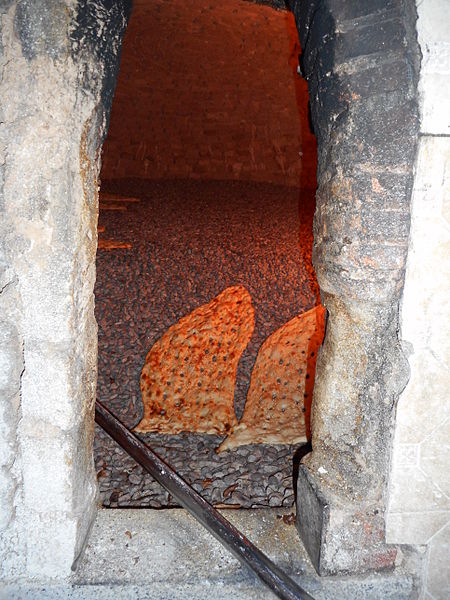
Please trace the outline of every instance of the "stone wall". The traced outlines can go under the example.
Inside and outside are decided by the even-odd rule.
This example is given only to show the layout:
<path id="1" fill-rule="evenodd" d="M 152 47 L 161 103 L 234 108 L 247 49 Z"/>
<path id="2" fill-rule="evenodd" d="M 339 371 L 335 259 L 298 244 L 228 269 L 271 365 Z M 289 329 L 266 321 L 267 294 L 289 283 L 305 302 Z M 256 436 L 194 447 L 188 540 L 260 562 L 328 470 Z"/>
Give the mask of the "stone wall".
<path id="1" fill-rule="evenodd" d="M 86 538 L 96 507 L 96 481 L 92 455 L 93 420 L 96 380 L 97 340 L 93 306 L 98 203 L 97 186 L 99 150 L 111 101 L 121 39 L 130 7 L 124 2 L 62 2 L 55 0 L 9 0 L 0 3 L 1 35 L 0 93 L 2 100 L 0 139 L 0 203 L 1 217 L 0 296 L 0 571 L 2 580 L 26 577 L 40 580 L 67 575 Z"/>
<path id="2" fill-rule="evenodd" d="M 191 178 L 256 180 L 315 188 L 315 140 L 308 127 L 307 85 L 297 74 L 299 44 L 292 13 L 237 0 L 200 2 L 196 0 L 135 0 L 129 27 L 126 34 L 117 90 L 112 110 L 111 125 L 103 152 L 102 179 L 137 177 L 142 178 Z"/>
<path id="3" fill-rule="evenodd" d="M 436 600 L 450 597 L 450 572 L 448 561 L 450 554 L 450 372 L 450 299 L 450 90 L 450 16 L 446 0 L 425 0 L 418 3 L 418 36 L 423 58 L 419 84 L 421 117 L 419 147 L 412 200 L 412 222 L 404 292 L 401 310 L 401 324 L 402 344 L 408 356 L 411 372 L 409 382 L 398 403 L 390 491 L 389 511 L 387 517 L 387 541 L 394 543 L 423 545 L 426 559 L 425 596 Z"/>
<path id="4" fill-rule="evenodd" d="M 386 545 L 384 538 L 386 498 L 396 401 L 407 381 L 408 369 L 398 338 L 398 304 L 403 286 L 410 220 L 409 208 L 418 131 L 417 86 L 419 58 L 415 29 L 415 6 L 408 0 L 378 0 L 359 2 L 348 0 L 309 1 L 292 2 L 303 50 L 302 71 L 308 82 L 313 122 L 318 141 L 318 187 L 315 219 L 313 260 L 328 317 L 325 340 L 318 358 L 312 413 L 312 453 L 303 460 L 299 473 L 297 501 L 297 526 L 315 565 L 321 574 L 370 570 L 393 566 L 398 549 Z"/>

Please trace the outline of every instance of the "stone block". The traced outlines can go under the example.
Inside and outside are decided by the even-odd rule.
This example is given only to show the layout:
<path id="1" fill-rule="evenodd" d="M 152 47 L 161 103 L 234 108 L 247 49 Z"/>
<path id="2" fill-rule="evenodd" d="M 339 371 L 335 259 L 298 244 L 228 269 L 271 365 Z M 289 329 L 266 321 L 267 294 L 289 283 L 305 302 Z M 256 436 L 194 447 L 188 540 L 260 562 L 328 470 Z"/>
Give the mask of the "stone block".
<path id="1" fill-rule="evenodd" d="M 434 536 L 429 545 L 428 565 L 426 583 L 426 589 L 434 600 L 447 600 L 450 596 L 450 571 L 449 567 L 450 547 L 450 519 L 446 526 Z"/>
<path id="2" fill-rule="evenodd" d="M 372 241 L 378 240 L 382 240 L 383 244 L 391 242 L 392 244 L 396 243 L 398 244 L 404 242 L 406 244 L 408 238 L 410 221 L 408 212 L 392 210 L 363 210 L 361 221 L 361 231 L 362 237 L 368 238 Z"/>
<path id="3" fill-rule="evenodd" d="M 448 26 L 448 19 L 443 18 L 448 8 L 447 0 L 424 0 L 417 5 L 418 19 L 418 24 L 419 40 L 421 44 L 427 44 L 435 42 L 445 42 L 450 43 L 450 30 Z"/>
<path id="4" fill-rule="evenodd" d="M 14 466 L 17 450 L 16 429 L 19 416 L 21 374 L 23 370 L 22 343 L 18 329 L 12 321 L 0 320 L 0 395 L 1 399 L 0 406 L 0 532 L 3 532 L 10 523 L 14 513 L 14 498 L 16 491 L 17 481 Z M 2 309 L 6 314 L 7 304 L 3 303 Z"/>
<path id="5" fill-rule="evenodd" d="M 391 173 L 381 169 L 373 169 L 370 164 L 364 169 L 357 169 L 353 166 L 349 172 L 349 176 L 354 180 L 355 184 L 352 188 L 353 196 L 353 201 L 359 206 L 369 205 L 374 210 L 384 211 L 391 210 L 401 211 L 405 213 L 409 213 L 409 203 L 408 199 L 412 186 L 412 179 L 407 172 L 399 173 Z"/>
<path id="6" fill-rule="evenodd" d="M 52 424 L 59 428 L 70 429 L 78 417 L 78 409 L 69 402 L 71 383 L 70 379 L 71 373 L 70 359 L 55 347 L 45 344 L 26 351 L 26 371 L 24 375 L 22 384 L 23 396 L 23 414 L 27 417 L 34 419 L 39 419 Z"/>
<path id="7" fill-rule="evenodd" d="M 324 524 L 328 517 L 328 508 L 325 496 L 321 495 L 313 479 L 308 476 L 308 472 L 303 466 L 299 472 L 297 484 L 297 511 L 296 526 L 313 564 L 317 572 L 321 575 L 321 553 L 323 542 L 322 534 L 324 529 Z"/>
<path id="8" fill-rule="evenodd" d="M 436 486 L 448 497 L 447 504 L 450 511 L 450 415 L 445 422 L 428 436 L 422 443 L 420 447 L 420 467 L 431 479 Z"/>
<path id="9" fill-rule="evenodd" d="M 390 501 L 389 510 L 394 513 L 403 512 L 407 513 L 416 512 L 420 513 L 425 511 L 441 511 L 450 510 L 449 500 L 442 491 L 431 478 L 418 467 L 408 467 L 397 465 L 392 474 L 390 486 Z M 408 489 L 408 494 L 404 494 L 406 489 Z"/>
<path id="10" fill-rule="evenodd" d="M 72 301 L 69 289 L 69 281 L 73 265 L 68 266 L 64 258 L 57 269 L 53 269 L 48 256 L 48 249 L 47 244 L 38 242 L 33 236 L 28 239 L 35 252 L 41 256 L 39 261 L 34 261 L 35 256 L 28 256 L 28 264 L 22 265 L 27 271 L 27 278 L 21 278 L 19 286 L 24 305 L 25 319 L 33 324 L 33 332 L 36 339 L 44 340 L 48 337 L 54 343 L 68 343 L 71 335 Z M 35 227 L 39 230 L 39 224 Z"/>
<path id="11" fill-rule="evenodd" d="M 414 181 L 414 192 L 432 190 L 433 195 L 425 195 L 420 197 L 421 202 L 427 202 L 429 207 L 432 205 L 438 206 L 441 201 L 443 191 L 443 187 L 448 189 L 449 185 L 448 181 L 450 172 L 450 137 L 442 137 L 422 136 L 419 142 L 417 156 L 416 173 Z M 415 205 L 415 200 L 413 196 L 413 202 Z"/>
<path id="12" fill-rule="evenodd" d="M 447 324 L 450 307 L 449 293 L 450 285 L 450 269 L 448 258 L 450 251 L 450 236 L 445 217 L 446 198 L 450 187 L 448 174 L 450 170 L 450 138 L 422 137 L 419 147 L 417 173 L 412 201 L 411 244 L 408 257 L 401 317 L 403 338 L 412 344 L 416 353 L 421 349 L 428 349 L 438 361 L 445 365 L 450 359 L 450 338 Z M 434 367 L 430 373 L 438 374 Z M 445 366 L 442 375 L 445 381 Z M 422 367 L 422 376 L 427 377 Z M 431 385 L 436 386 L 434 380 Z"/>
<path id="13" fill-rule="evenodd" d="M 380 285 L 388 279 L 399 279 L 399 274 L 406 263 L 407 250 L 406 243 L 391 244 L 387 243 L 381 246 L 375 241 L 369 244 L 359 243 L 360 265 L 363 270 L 370 268 L 375 270 L 378 274 Z"/>
<path id="14" fill-rule="evenodd" d="M 20 376 L 23 369 L 22 350 L 21 340 L 17 328 L 11 321 L 1 320 L 0 323 L 0 392 L 4 398 L 9 398 L 19 390 L 20 382 Z"/>
<path id="15" fill-rule="evenodd" d="M 74 452 L 69 440 L 58 430 L 53 428 L 42 426 L 36 421 L 34 436 L 25 438 L 22 445 L 23 465 L 23 475 L 25 483 L 24 498 L 26 506 L 31 510 L 52 512 L 53 511 L 66 511 L 72 507 L 72 485 L 76 483 L 72 479 Z M 48 477 L 50 468 L 52 476 Z M 42 486 L 45 481 L 45 490 Z M 22 423 L 22 432 L 24 428 Z"/>
<path id="16" fill-rule="evenodd" d="M 424 134 L 445 135 L 450 136 L 450 116 L 448 108 L 450 104 L 450 72 L 442 73 L 431 72 L 427 73 L 426 72 L 421 75 L 420 87 L 422 91 L 421 100 L 421 110 L 422 114 L 421 127 L 421 132 Z"/>
<path id="17" fill-rule="evenodd" d="M 410 83 L 408 77 L 405 60 L 399 59 L 393 62 L 383 63 L 372 66 L 353 72 L 351 69 L 349 73 L 343 72 L 340 76 L 340 86 L 348 101 L 357 102 L 359 99 L 373 96 L 376 90 L 376 94 L 393 92 L 397 90 L 407 88 Z"/>
<path id="18" fill-rule="evenodd" d="M 399 443 L 396 447 L 396 451 L 393 458 L 394 463 L 393 468 L 414 467 L 419 467 L 419 458 L 420 448 L 419 444 L 411 444 Z"/>
<path id="19" fill-rule="evenodd" d="M 419 89 L 421 93 L 421 110 L 422 114 L 421 131 L 425 133 L 440 135 L 450 135 L 450 120 L 447 108 L 450 101 L 450 38 L 448 22 L 442 15 L 449 11 L 445 0 L 426 0 L 418 4 L 418 20 L 417 25 L 418 37 L 422 50 L 422 62 Z"/>
<path id="20" fill-rule="evenodd" d="M 386 55 L 387 53 L 404 52 L 405 48 L 405 30 L 403 19 L 399 18 L 393 18 L 389 13 L 386 20 L 383 20 L 383 13 L 378 13 L 375 22 L 369 25 L 357 26 L 356 24 L 343 35 L 338 42 L 336 50 L 336 62 L 338 63 L 362 56 L 366 57 L 372 54 L 382 52 Z"/>
<path id="21" fill-rule="evenodd" d="M 393 242 L 384 244 L 377 254 L 379 236 L 376 235 L 377 231 L 383 228 L 383 215 L 375 213 L 365 217 L 366 225 L 364 232 L 361 224 L 363 216 L 346 209 L 344 202 L 340 202 L 335 210 L 321 210 L 320 199 L 315 216 L 315 243 L 312 258 L 321 289 L 364 301 L 383 302 L 399 292 L 402 286 L 402 271 L 406 258 L 406 237 L 398 243 Z M 406 229 L 406 215 L 398 219 L 402 221 L 401 228 Z M 370 224 L 377 224 L 375 229 L 369 231 Z M 321 230 L 327 233 L 322 234 Z"/>
<path id="22" fill-rule="evenodd" d="M 399 168 L 406 169 L 412 164 L 415 157 L 416 135 L 418 124 L 416 117 L 416 101 L 407 98 L 403 92 L 397 92 L 388 96 L 382 95 L 360 100 L 357 104 L 351 106 L 346 120 L 347 132 L 344 142 L 339 149 L 340 159 L 344 165 L 348 163 L 352 169 L 355 163 L 370 164 L 372 168 L 391 167 L 395 164 Z"/>
<path id="23" fill-rule="evenodd" d="M 446 222 L 447 226 L 450 226 L 450 170 L 449 168 L 446 174 L 445 187 L 443 191 L 442 212 L 442 217 Z"/>
<path id="24" fill-rule="evenodd" d="M 56 512 L 51 515 L 46 516 L 36 513 L 30 512 L 27 530 L 27 576 L 42 579 L 68 578 L 71 574 L 71 567 L 76 557 L 78 520 Z"/>
<path id="25" fill-rule="evenodd" d="M 15 426 L 18 419 L 18 411 L 20 403 L 19 395 L 17 395 L 15 401 L 10 403 L 4 403 L 4 410 L 0 414 L 0 438 L 1 442 L 0 447 L 0 465 L 9 469 L 13 465 L 16 449 L 15 445 L 16 441 L 14 435 L 15 431 Z"/>
<path id="26" fill-rule="evenodd" d="M 357 3 L 352 0 L 328 0 L 328 4 L 336 10 L 339 10 L 339 21 L 344 20 L 355 19 L 369 15 L 375 14 L 379 16 L 395 7 L 397 4 L 396 0 L 359 0 Z"/>
<path id="27" fill-rule="evenodd" d="M 412 345 L 411 350 L 419 356 L 431 352 L 434 358 L 444 369 L 448 369 L 450 358 L 450 342 L 447 324 L 450 307 L 449 294 L 437 266 L 435 270 L 431 268 L 423 277 L 412 282 L 408 279 L 405 288 L 408 292 L 408 296 L 404 298 L 403 307 L 402 323 L 404 334 L 404 339 Z M 437 278 L 442 282 L 442 289 L 437 289 L 432 287 Z M 440 371 L 437 367 L 431 367 L 436 374 Z M 416 365 L 420 364 L 421 358 L 416 358 Z M 422 376 L 427 378 L 427 373 L 423 370 Z M 425 365 L 430 361 L 425 355 Z M 437 264 L 430 260 L 429 265 Z M 442 373 L 445 382 L 447 376 Z M 439 384 L 432 383 L 433 387 Z"/>
<path id="28" fill-rule="evenodd" d="M 427 544 L 432 537 L 449 521 L 450 515 L 450 511 L 436 511 L 432 512 L 420 511 L 415 512 L 401 512 L 395 513 L 391 512 L 387 513 L 386 522 L 386 539 L 387 543 L 396 544 L 403 544 L 422 545 Z"/>
<path id="29" fill-rule="evenodd" d="M 411 373 L 409 381 L 399 400 L 397 410 L 396 435 L 396 443 L 421 443 L 435 428 L 439 426 L 449 413 L 450 409 L 450 398 L 448 392 L 450 388 L 450 373 L 435 357 L 431 351 L 425 350 L 416 353 L 409 357 L 409 361 Z"/>
<path id="30" fill-rule="evenodd" d="M 339 500 L 322 486 L 320 482 L 305 465 L 300 465 L 297 486 L 297 516 L 296 525 L 304 545 L 317 572 L 322 575 L 350 574 L 393 567 L 398 549 L 384 544 L 384 519 L 381 507 L 375 504 L 363 505 L 356 503 L 342 504 Z"/>
<path id="31" fill-rule="evenodd" d="M 0 532 L 3 532 L 9 524 L 14 512 L 13 507 L 15 491 L 16 491 L 16 482 L 5 469 L 0 469 L 0 491 L 1 489 L 0 498 Z"/>

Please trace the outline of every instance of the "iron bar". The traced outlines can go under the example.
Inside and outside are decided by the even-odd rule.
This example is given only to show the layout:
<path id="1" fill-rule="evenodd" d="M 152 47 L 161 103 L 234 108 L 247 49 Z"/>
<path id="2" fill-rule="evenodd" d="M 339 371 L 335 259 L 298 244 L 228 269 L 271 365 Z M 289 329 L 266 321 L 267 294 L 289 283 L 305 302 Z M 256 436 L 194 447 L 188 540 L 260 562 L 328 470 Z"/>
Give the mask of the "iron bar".
<path id="1" fill-rule="evenodd" d="M 97 423 L 131 456 L 157 481 L 194 517 L 220 542 L 246 566 L 250 568 L 281 600 L 314 600 L 312 596 L 300 587 L 253 544 L 236 528 L 190 486 L 167 464 L 160 457 L 144 444 L 106 409 L 98 400 L 96 406 L 95 418 Z"/>

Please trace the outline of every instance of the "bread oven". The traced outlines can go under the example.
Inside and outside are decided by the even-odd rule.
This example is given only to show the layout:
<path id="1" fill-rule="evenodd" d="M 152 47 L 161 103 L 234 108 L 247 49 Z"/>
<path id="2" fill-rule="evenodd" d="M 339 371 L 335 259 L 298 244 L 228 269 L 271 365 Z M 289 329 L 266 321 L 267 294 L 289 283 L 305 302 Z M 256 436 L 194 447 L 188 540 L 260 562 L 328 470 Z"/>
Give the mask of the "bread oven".
<path id="1" fill-rule="evenodd" d="M 293 456 L 307 443 L 316 356 L 324 333 L 324 309 L 319 306 L 319 292 L 311 260 L 317 146 L 308 121 L 308 86 L 298 72 L 299 41 L 293 13 L 251 3 L 173 2 L 135 2 L 123 47 L 121 65 L 109 129 L 102 156 L 96 295 L 96 315 L 99 326 L 99 363 L 98 398 L 164 458 L 212 504 L 237 508 L 294 505 Z M 95 442 L 98 479 L 104 506 L 174 507 L 175 501 L 101 431 Z"/>
<path id="2" fill-rule="evenodd" d="M 306 89 L 297 72 L 299 50 L 292 33 L 292 15 L 262 6 L 239 2 L 234 18 L 243 21 L 228 30 L 218 53 L 210 38 L 197 47 L 207 21 L 217 38 L 231 3 L 172 3 L 192 14 L 186 22 L 176 12 L 168 46 L 181 46 L 180 61 L 170 63 L 164 88 L 150 80 L 151 102 L 119 84 L 116 99 L 131 105 L 131 113 L 113 114 L 104 154 L 100 208 L 99 278 L 95 278 L 100 158 L 117 77 L 121 43 L 131 9 L 130 2 L 39 2 L 13 0 L 2 4 L 2 138 L 1 185 L 5 250 L 2 259 L 2 392 L 6 400 L 2 414 L 1 566 L 5 579 L 67 577 L 86 540 L 96 512 L 98 475 L 105 505 L 170 505 L 171 500 L 160 491 L 145 499 L 143 475 L 121 461 L 120 451 L 108 451 L 98 436 L 93 460 L 93 412 L 97 382 L 97 339 L 93 291 L 96 284 L 100 338 L 98 392 L 130 427 L 153 425 L 152 413 L 166 411 L 151 395 L 176 385 L 182 391 L 182 345 L 176 358 L 161 353 L 164 336 L 186 332 L 199 315 L 223 314 L 223 299 L 240 306 L 215 329 L 243 353 L 198 355 L 195 385 L 206 390 L 200 412 L 213 394 L 213 357 L 231 360 L 227 402 L 229 435 L 221 435 L 206 449 L 203 432 L 140 433 L 158 449 L 171 452 L 167 437 L 180 439 L 190 459 L 175 464 L 197 488 L 216 504 L 277 505 L 291 503 L 294 490 L 281 487 L 291 479 L 295 438 L 284 454 L 271 443 L 263 446 L 275 470 L 250 477 L 250 465 L 259 459 L 247 443 L 215 453 L 222 442 L 249 431 L 232 420 L 245 417 L 244 400 L 251 395 L 253 376 L 279 386 L 293 381 L 271 370 L 275 349 L 290 352 L 283 327 L 317 305 L 318 296 L 307 245 L 296 242 L 308 238 L 315 203 L 312 258 L 327 322 L 324 343 L 318 353 L 310 423 L 312 451 L 298 465 L 296 514 L 298 531 L 319 574 L 374 571 L 394 565 L 399 544 L 439 546 L 449 508 L 437 482 L 442 475 L 440 412 L 446 398 L 440 324 L 444 322 L 445 293 L 423 301 L 424 289 L 439 289 L 428 269 L 442 274 L 446 225 L 445 182 L 448 133 L 439 117 L 441 82 L 448 74 L 441 61 L 447 43 L 433 2 L 419 3 L 419 43 L 427 52 L 421 70 L 422 113 L 419 120 L 417 85 L 420 59 L 414 3 L 406 1 L 340 2 L 290 2 L 302 46 L 301 74 L 308 86 L 312 123 L 317 139 L 317 192 L 314 198 L 314 141 L 307 127 Z M 164 381 L 149 384 L 146 412 L 140 398 L 139 378 L 149 351 L 149 364 L 163 355 Z M 397 400 L 409 378 L 406 355 L 413 352 L 411 385 L 397 427 L 393 476 L 388 489 Z M 150 54 L 164 71 L 164 50 L 138 36 L 135 54 L 142 59 Z M 270 387 L 255 394 L 249 422 L 268 412 L 263 401 L 279 391 Z M 150 120 L 127 139 L 115 134 L 114 121 L 123 118 L 125 131 L 147 114 Z M 410 242 L 410 203 L 419 127 L 420 137 L 414 200 L 417 207 Z M 223 77 L 235 68 L 252 94 L 223 84 Z M 281 68 L 275 74 L 266 63 L 266 50 L 275 45 Z M 212 220 L 213 203 L 226 211 L 205 234 L 197 225 Z M 399 312 L 408 249 L 407 293 L 400 332 Z M 145 90 L 144 64 L 128 73 Z M 167 94 L 185 78 L 192 95 Z M 439 580 L 438 562 L 430 560 L 428 586 Z M 167 3 L 151 2 L 156 24 Z M 242 280 L 229 267 L 243 264 L 250 270 Z M 138 269 L 139 288 L 127 275 L 135 264 Z M 233 465 L 221 471 L 223 456 L 233 456 Z M 143 227 L 154 236 L 140 246 Z M 173 414 L 183 398 L 175 393 L 171 407 Z M 184 276 L 166 267 L 169 256 Z M 247 489 L 235 474 L 247 472 Z M 111 333 L 116 346 L 109 348 L 104 339 Z M 431 383 L 430 406 L 422 407 Z M 130 260 L 139 249 L 145 261 Z M 188 273 L 197 264 L 200 280 Z M 129 306 L 121 300 L 136 291 Z M 427 496 L 427 512 L 417 505 Z M 202 69 L 187 70 L 184 60 Z M 267 30 L 279 32 L 270 41 Z"/>

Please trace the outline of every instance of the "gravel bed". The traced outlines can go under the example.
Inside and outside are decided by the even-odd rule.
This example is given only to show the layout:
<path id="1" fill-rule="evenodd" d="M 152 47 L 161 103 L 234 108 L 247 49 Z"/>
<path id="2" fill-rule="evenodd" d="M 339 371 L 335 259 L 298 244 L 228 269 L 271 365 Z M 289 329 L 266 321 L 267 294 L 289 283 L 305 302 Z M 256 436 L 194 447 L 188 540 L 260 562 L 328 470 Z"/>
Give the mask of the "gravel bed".
<path id="1" fill-rule="evenodd" d="M 242 182 L 117 180 L 103 183 L 101 191 L 139 197 L 141 202 L 127 204 L 127 211 L 100 211 L 99 225 L 106 226 L 102 238 L 132 243 L 132 250 L 99 251 L 97 256 L 96 315 L 99 327 L 99 350 L 98 399 L 128 427 L 136 425 L 142 415 L 139 385 L 140 373 L 147 353 L 155 341 L 176 321 L 232 285 L 243 284 L 251 295 L 256 315 L 254 334 L 239 364 L 235 395 L 235 412 L 241 418 L 252 369 L 259 348 L 266 338 L 290 319 L 314 306 L 318 298 L 318 289 L 311 263 L 313 192 L 260 183 Z M 214 450 L 224 438 L 216 436 L 184 433 L 176 436 L 149 434 L 139 436 L 168 462 L 210 502 L 244 507 L 289 506 L 293 503 L 293 456 L 299 446 L 248 445 L 217 455 Z M 154 507 L 177 506 L 168 494 L 97 427 L 94 448 L 101 498 L 105 506 Z"/>

